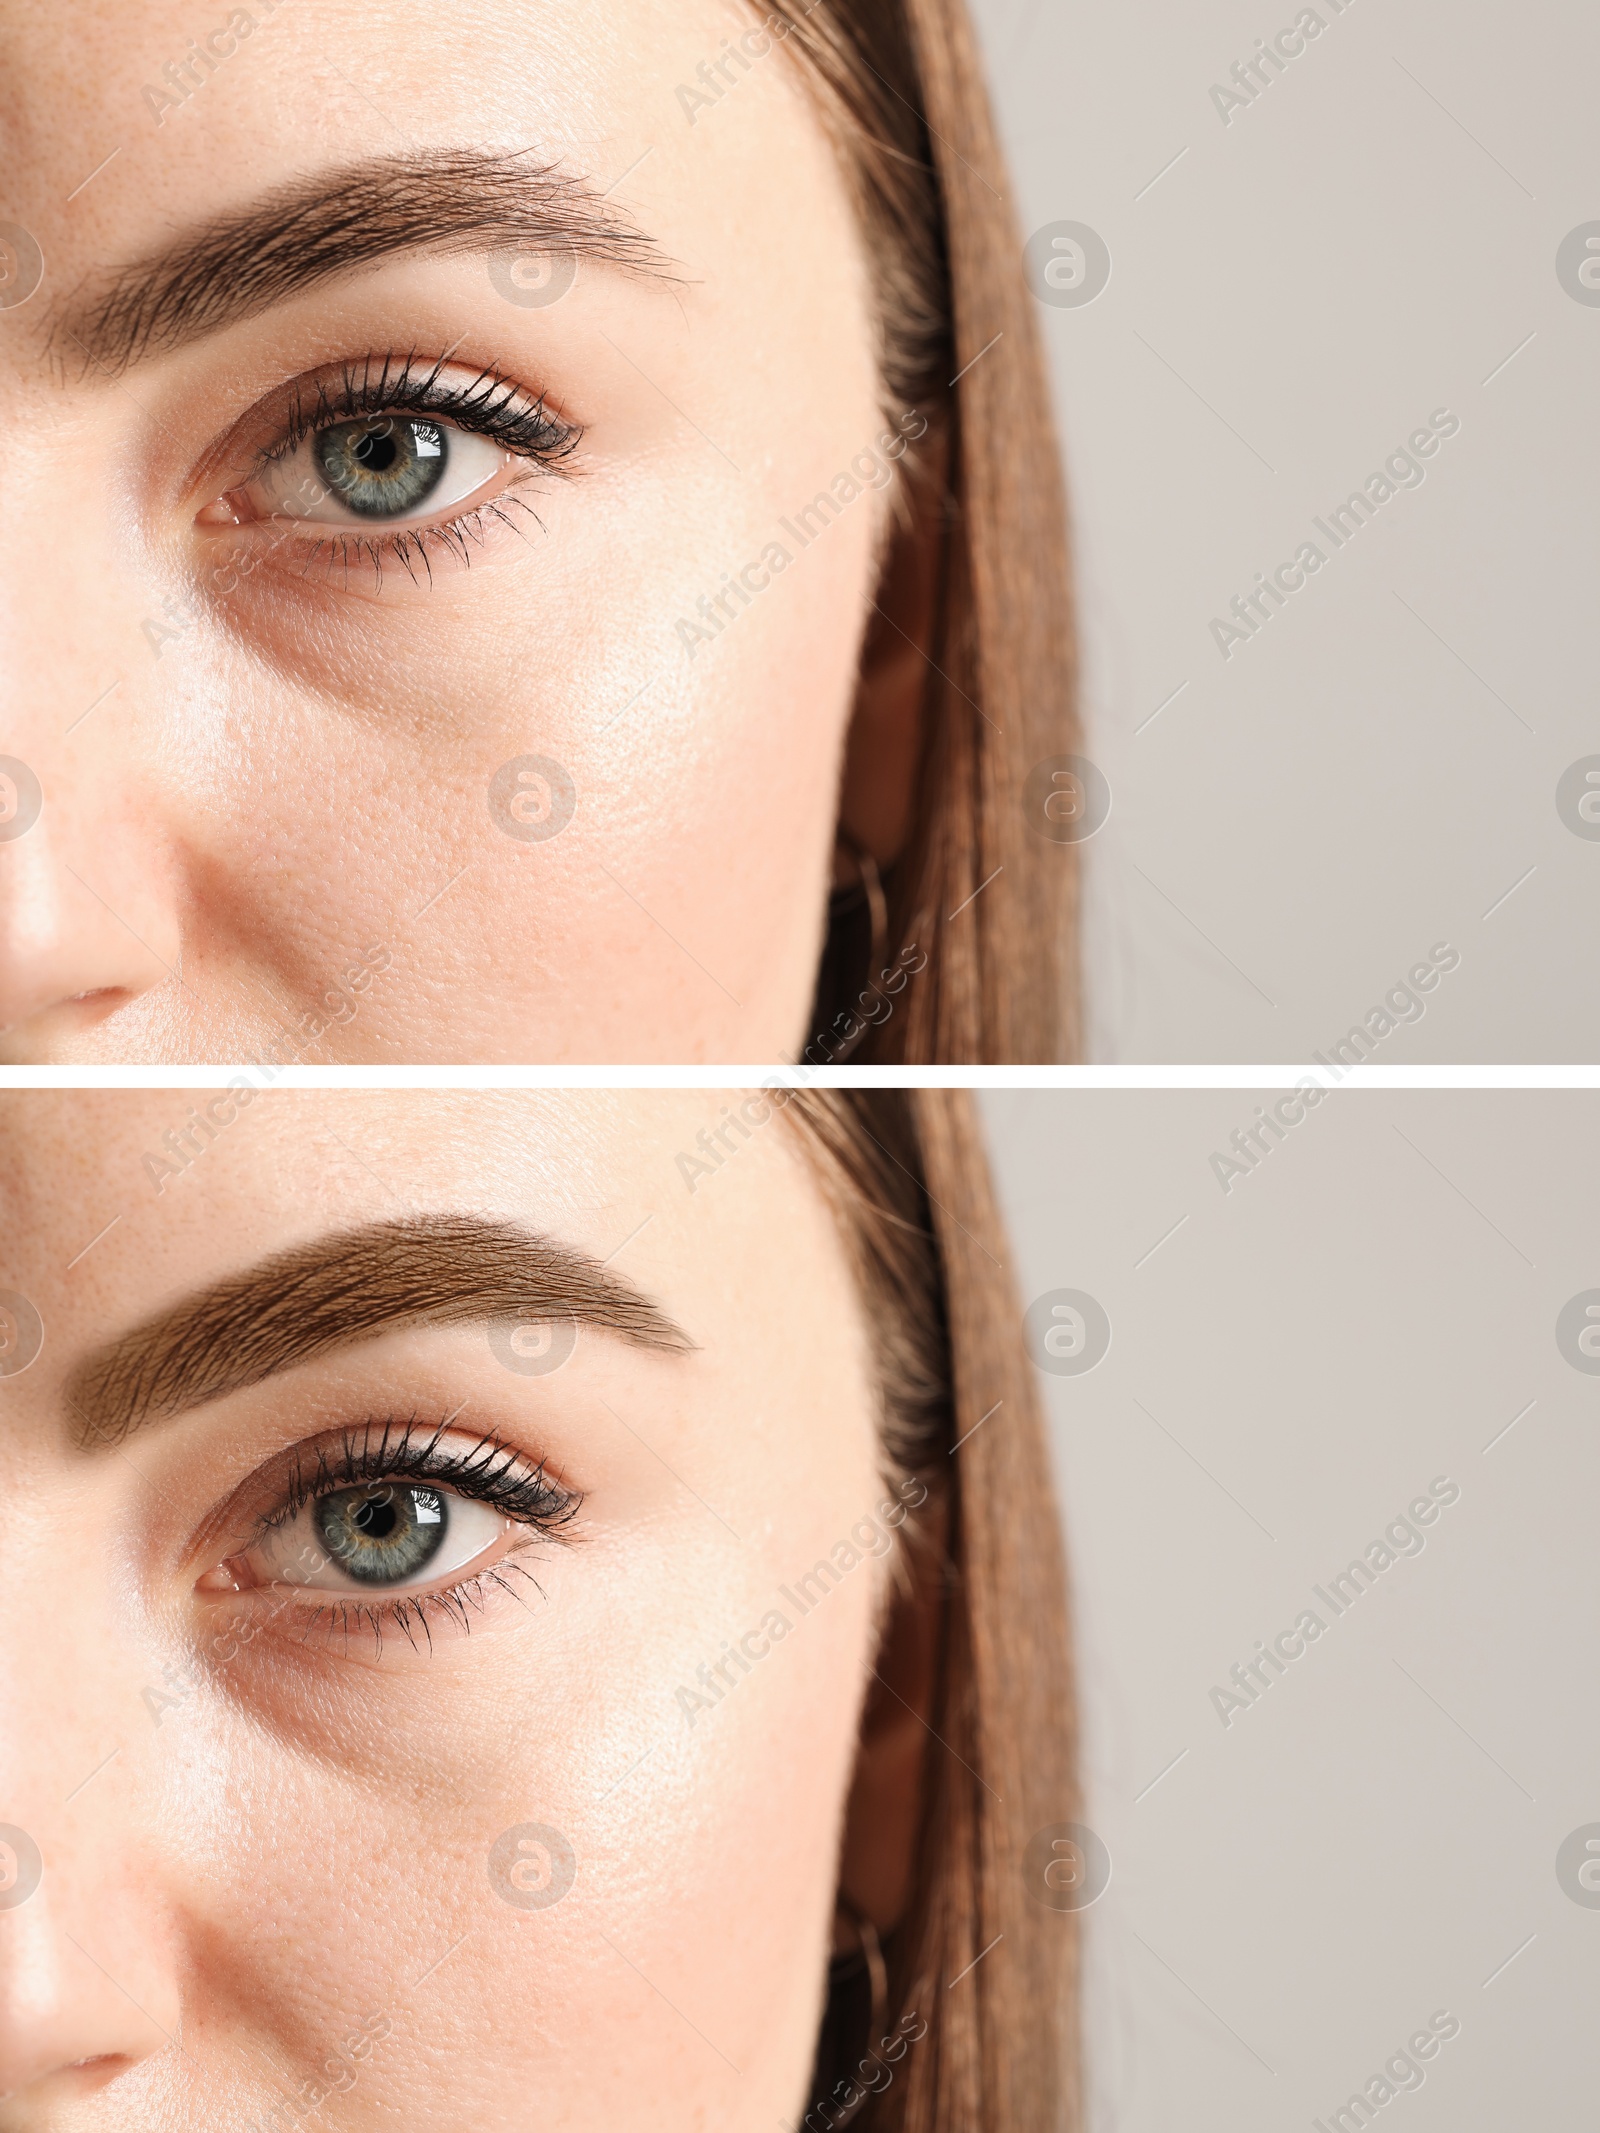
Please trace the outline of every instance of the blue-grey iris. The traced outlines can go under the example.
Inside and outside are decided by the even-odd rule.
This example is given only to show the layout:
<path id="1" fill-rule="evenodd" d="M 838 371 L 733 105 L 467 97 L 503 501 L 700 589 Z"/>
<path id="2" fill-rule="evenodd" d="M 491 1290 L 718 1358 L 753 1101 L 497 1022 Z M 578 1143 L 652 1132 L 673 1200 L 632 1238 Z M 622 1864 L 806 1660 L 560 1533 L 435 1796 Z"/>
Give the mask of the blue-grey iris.
<path id="1" fill-rule="evenodd" d="M 414 416 L 385 414 L 337 424 L 318 434 L 313 448 L 316 464 L 331 493 L 359 515 L 370 517 L 391 517 L 412 512 L 439 486 L 449 463 L 447 433 L 439 423 Z"/>
<path id="2" fill-rule="evenodd" d="M 316 1501 L 314 1516 L 317 1536 L 333 1562 L 354 1578 L 371 1584 L 411 1580 L 439 1553 L 448 1532 L 447 1498 L 438 1490 L 418 1484 L 387 1482 L 336 1491 Z"/>

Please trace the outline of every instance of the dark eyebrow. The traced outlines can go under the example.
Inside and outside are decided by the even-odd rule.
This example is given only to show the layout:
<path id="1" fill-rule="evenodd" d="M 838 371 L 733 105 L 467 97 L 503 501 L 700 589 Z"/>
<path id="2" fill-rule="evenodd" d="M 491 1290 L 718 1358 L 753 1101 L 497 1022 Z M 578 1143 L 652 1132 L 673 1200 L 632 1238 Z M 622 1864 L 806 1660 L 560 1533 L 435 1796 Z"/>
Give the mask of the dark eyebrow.
<path id="1" fill-rule="evenodd" d="M 402 1327 L 534 1320 L 567 1321 L 604 1328 L 641 1347 L 679 1355 L 695 1344 L 644 1292 L 587 1253 L 504 1221 L 441 1213 L 335 1232 L 286 1249 L 165 1307 L 84 1360 L 70 1374 L 65 1395 L 79 1417 L 81 1446 L 116 1445 L 143 1425 L 240 1390 L 335 1348 Z"/>
<path id="2" fill-rule="evenodd" d="M 181 231 L 166 247 L 93 278 L 57 327 L 93 363 L 115 376 L 148 356 L 172 350 L 268 309 L 289 296 L 393 254 L 416 250 L 442 255 L 516 250 L 588 259 L 635 274 L 674 282 L 677 278 L 662 248 L 581 179 L 530 159 L 529 153 L 450 149 L 368 159 L 286 182 L 243 209 L 225 212 Z"/>

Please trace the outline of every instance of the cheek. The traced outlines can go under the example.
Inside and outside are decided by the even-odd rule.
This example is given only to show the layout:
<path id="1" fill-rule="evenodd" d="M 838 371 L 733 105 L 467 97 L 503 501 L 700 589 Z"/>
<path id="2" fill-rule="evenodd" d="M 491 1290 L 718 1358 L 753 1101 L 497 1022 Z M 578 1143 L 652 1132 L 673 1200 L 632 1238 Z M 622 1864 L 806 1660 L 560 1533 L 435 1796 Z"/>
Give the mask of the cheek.
<path id="1" fill-rule="evenodd" d="M 723 522 L 717 537 L 684 523 L 669 486 L 635 485 L 627 511 L 586 530 L 575 517 L 538 585 L 525 566 L 488 565 L 475 586 L 444 589 L 455 627 L 410 606 L 341 649 L 339 698 L 309 689 L 310 673 L 267 675 L 224 645 L 186 670 L 184 761 L 169 802 L 170 840 L 206 887 L 206 920 L 218 955 L 267 960 L 293 1020 L 337 982 L 351 950 L 382 941 L 394 958 L 343 1040 L 357 1058 L 405 1043 L 410 1057 L 691 1057 L 698 1045 L 774 1057 L 793 1041 L 808 1005 L 825 904 L 839 768 L 851 705 L 878 499 L 863 494 L 827 523 L 765 513 L 766 496 L 702 495 L 698 513 Z M 799 452 L 767 486 L 816 497 L 821 477 Z M 723 589 L 744 571 L 744 598 Z"/>
<path id="2" fill-rule="evenodd" d="M 765 1549 L 700 1543 L 677 1521 L 606 1544 L 552 1572 L 549 1606 L 524 1633 L 488 1633 L 399 1680 L 336 1681 L 296 1707 L 261 1705 L 265 1733 L 192 1713 L 184 1770 L 168 1776 L 184 1792 L 181 1888 L 191 1944 L 208 1946 L 207 1993 L 272 2032 L 274 2057 L 298 2069 L 323 2065 L 361 2014 L 382 2013 L 391 2031 L 359 2066 L 356 2088 L 368 2111 L 426 2123 L 445 2082 L 455 2122 L 500 2126 L 509 2100 L 539 2084 L 541 2125 L 583 2130 L 766 2121 L 787 2106 L 807 2064 L 819 2009 L 840 1814 L 853 1756 L 857 1698 L 870 1640 L 871 1567 L 859 1565 L 805 1615 L 788 1606 L 792 1630 L 690 1718 L 684 1702 L 700 1668 L 782 1602 L 774 1591 L 843 1535 L 837 1504 Z"/>
<path id="3" fill-rule="evenodd" d="M 833 1892 L 839 1821 L 853 1757 L 856 1711 L 851 1685 L 861 1681 L 867 1654 L 870 1588 L 865 1570 L 803 1616 L 791 1607 L 789 1633 L 743 1671 L 725 1659 L 721 1699 L 713 1704 L 697 1671 L 766 1615 L 775 1598 L 769 1589 L 736 1607 L 726 1589 L 659 1661 L 679 1707 L 671 1712 L 660 1748 L 595 1818 L 593 1900 L 599 1915 L 625 1921 L 627 1938 L 611 1937 L 725 2057 L 757 2077 L 803 2074 L 815 2032 Z M 626 2010 L 637 2027 L 619 2054 L 617 2110 L 647 2092 L 660 2056 L 681 2052 L 685 2078 L 706 2095 L 725 2087 L 724 2072 L 626 1970 L 614 1968 L 601 2006 L 571 1999 L 563 2012 L 596 2057 L 619 2050 L 615 2015 Z M 703 1694 L 707 1707 L 688 1712 L 691 1694 Z"/>

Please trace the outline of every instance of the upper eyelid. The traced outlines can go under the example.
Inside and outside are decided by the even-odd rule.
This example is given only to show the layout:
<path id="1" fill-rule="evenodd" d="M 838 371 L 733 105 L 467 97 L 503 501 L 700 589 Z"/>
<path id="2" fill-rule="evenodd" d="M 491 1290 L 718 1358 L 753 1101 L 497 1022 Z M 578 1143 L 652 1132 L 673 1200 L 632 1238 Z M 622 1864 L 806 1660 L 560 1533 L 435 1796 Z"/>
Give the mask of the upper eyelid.
<path id="1" fill-rule="evenodd" d="M 327 369 L 311 378 L 295 380 L 289 389 L 293 396 L 277 418 L 283 433 L 262 463 L 296 446 L 315 431 L 338 422 L 386 412 L 422 411 L 471 430 L 473 412 L 493 413 L 511 421 L 543 420 L 565 442 L 581 440 L 583 425 L 549 407 L 548 394 L 532 392 L 490 365 L 463 385 L 449 384 L 446 360 L 436 358 L 417 371 L 414 356 L 404 357 L 391 381 L 391 356 L 385 356 L 376 381 L 371 378 L 372 357 L 364 358 L 358 384 L 355 364 L 341 365 L 331 380 Z M 309 403 L 300 396 L 308 388 L 313 396 Z M 330 381 L 343 392 L 329 392 Z"/>
<path id="2" fill-rule="evenodd" d="M 581 1488 L 551 1472 L 548 1460 L 524 1451 L 492 1433 L 479 1436 L 412 1419 L 406 1422 L 365 1423 L 334 1431 L 288 1448 L 245 1480 L 233 1494 L 240 1513 L 228 1543 L 234 1550 L 255 1545 L 268 1533 L 289 1522 L 321 1494 L 389 1479 L 424 1481 L 476 1501 L 493 1502 L 473 1490 L 462 1465 L 486 1455 L 514 1477 L 511 1487 L 541 1485 L 557 1503 L 545 1526 L 553 1536 L 578 1516 L 586 1496 Z M 376 1428 L 382 1431 L 373 1457 L 365 1459 L 365 1441 Z M 441 1468 L 454 1464 L 454 1472 L 434 1471 L 423 1462 L 435 1454 Z M 208 1556 L 223 1537 L 221 1529 L 199 1552 Z M 250 1498 L 271 1508 L 248 1509 Z M 359 1464 L 348 1448 L 358 1443 Z M 536 1521 L 518 1518 L 516 1522 L 527 1527 Z"/>
<path id="3" fill-rule="evenodd" d="M 233 419 L 185 478 L 185 491 L 199 502 L 255 479 L 280 458 L 292 453 L 317 428 L 378 410 L 375 405 L 344 410 L 337 396 L 355 380 L 368 394 L 389 377 L 387 406 L 404 413 L 407 406 L 470 430 L 459 409 L 416 405 L 425 382 L 435 395 L 474 394 L 484 387 L 512 394 L 526 419 L 538 414 L 560 435 L 560 444 L 544 457 L 527 452 L 517 455 L 555 475 L 571 476 L 581 468 L 572 463 L 589 430 L 584 419 L 553 403 L 550 393 L 515 379 L 495 364 L 419 355 L 414 348 L 402 356 L 392 351 L 330 360 L 271 389 Z"/>
<path id="4" fill-rule="evenodd" d="M 307 1450 L 317 1453 L 317 1467 L 309 1474 L 296 1463 L 281 1477 L 288 1493 L 302 1504 L 316 1495 L 343 1487 L 367 1485 L 384 1480 L 427 1480 L 469 1496 L 475 1493 L 469 1485 L 474 1477 L 473 1462 L 479 1462 L 478 1479 L 490 1471 L 514 1487 L 542 1486 L 562 1501 L 581 1500 L 581 1492 L 549 1475 L 547 1461 L 533 1459 L 493 1434 L 471 1439 L 464 1431 L 458 1435 L 471 1448 L 459 1453 L 451 1451 L 444 1425 L 427 1425 L 414 1437 L 415 1422 L 406 1423 L 391 1449 L 387 1422 L 375 1450 L 369 1454 L 364 1437 L 359 1451 L 352 1452 L 349 1431 L 333 1442 L 326 1438 L 294 1447 L 288 1456 L 295 1463 Z M 344 1455 L 343 1472 L 324 1456 L 329 1448 Z"/>

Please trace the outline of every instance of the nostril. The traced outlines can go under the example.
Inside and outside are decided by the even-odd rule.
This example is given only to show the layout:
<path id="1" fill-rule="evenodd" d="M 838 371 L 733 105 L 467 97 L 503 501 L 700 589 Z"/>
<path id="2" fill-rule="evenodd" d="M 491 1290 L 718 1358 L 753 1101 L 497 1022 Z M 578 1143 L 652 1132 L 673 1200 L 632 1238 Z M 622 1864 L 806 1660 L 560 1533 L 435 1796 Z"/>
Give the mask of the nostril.
<path id="1" fill-rule="evenodd" d="M 62 1005 L 86 1010 L 83 1019 L 87 1021 L 103 1020 L 129 1001 L 132 996 L 125 988 L 112 986 L 90 988 L 67 997 Z"/>
<path id="2" fill-rule="evenodd" d="M 95 2054 L 60 2067 L 55 2079 L 64 2100 L 89 2096 L 100 2092 L 133 2067 L 134 2061 L 124 2053 Z"/>
<path id="3" fill-rule="evenodd" d="M 136 998 L 137 994 L 130 988 L 113 985 L 86 988 L 60 997 L 45 1007 L 34 1006 L 11 1022 L 0 1019 L 0 1039 L 21 1031 L 58 1032 L 74 1035 L 96 1029 Z"/>
<path id="4" fill-rule="evenodd" d="M 103 2090 L 133 2066 L 134 2062 L 126 2053 L 95 2054 L 61 2065 L 42 2083 L 30 2083 L 24 2089 L 0 2091 L 0 2105 L 24 2095 L 60 2101 L 90 2096 Z"/>

